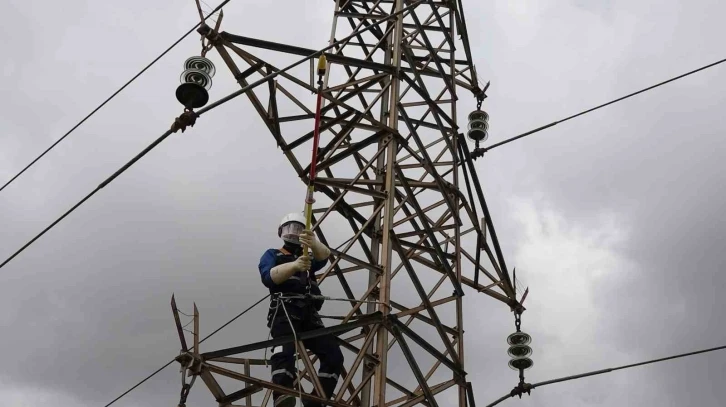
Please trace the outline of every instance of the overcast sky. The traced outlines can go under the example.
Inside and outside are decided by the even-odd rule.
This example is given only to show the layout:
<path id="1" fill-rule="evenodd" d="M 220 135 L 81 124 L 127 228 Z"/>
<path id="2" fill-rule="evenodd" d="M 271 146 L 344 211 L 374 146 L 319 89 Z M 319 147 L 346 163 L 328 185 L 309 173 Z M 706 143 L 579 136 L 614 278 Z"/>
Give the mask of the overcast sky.
<path id="1" fill-rule="evenodd" d="M 724 233 L 726 126 L 726 67 L 717 67 L 491 151 L 477 164 L 509 267 L 531 288 L 522 327 L 533 336 L 535 367 L 526 373 L 531 382 L 726 344 L 723 320 L 726 257 Z M 197 301 L 204 335 L 259 299 L 262 291 L 256 267 L 261 251 L 278 244 L 275 227 L 282 214 L 299 209 L 305 190 L 247 100 L 239 98 L 205 115 L 191 131 L 175 134 L 0 271 L 0 319 L 3 362 L 0 366 L 0 404 L 11 406 L 102 406 L 177 354 L 178 344 L 168 303 L 173 291 L 185 312 Z M 481 79 L 492 83 L 484 106 L 490 113 L 491 142 L 496 142 L 722 58 L 726 5 L 716 1 L 464 1 L 473 52 Z M 6 181 L 190 27 L 197 17 L 193 0 L 31 2 L 10 0 L 3 3 L 0 93 L 0 183 Z M 192 35 L 0 195 L 0 257 L 7 257 L 162 133 L 181 111 L 174 95 L 184 59 L 199 52 L 199 38 Z M 726 354 L 714 353 L 536 389 L 522 400 L 508 400 L 502 405 L 541 406 L 723 406 L 726 398 L 722 383 Z M 514 328 L 508 308 L 484 295 L 465 296 L 466 364 L 480 406 L 510 391 L 518 376 L 506 366 L 506 337 Z M 276 2 L 233 0 L 225 10 L 225 31 L 313 48 L 325 46 L 329 35 L 333 2 L 320 0 Z M 117 403 L 122 406 L 175 405 L 180 390 L 178 368 L 169 368 Z M 264 305 L 201 346 L 205 351 L 265 338 Z M 211 93 L 215 100 L 235 89 L 234 82 L 215 54 L 218 70 Z M 213 398 L 199 381 L 187 405 L 212 405 Z"/>

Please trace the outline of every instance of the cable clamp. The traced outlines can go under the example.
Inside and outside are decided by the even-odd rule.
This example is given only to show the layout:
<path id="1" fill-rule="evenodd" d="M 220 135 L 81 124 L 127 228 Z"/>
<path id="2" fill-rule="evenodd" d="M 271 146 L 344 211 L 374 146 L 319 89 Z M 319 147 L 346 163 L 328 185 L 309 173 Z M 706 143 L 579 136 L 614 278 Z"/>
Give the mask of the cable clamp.
<path id="1" fill-rule="evenodd" d="M 184 113 L 183 113 L 177 118 L 175 120 L 170 129 L 175 133 L 180 129 L 183 133 L 187 126 L 192 127 L 195 123 L 196 119 L 199 115 L 191 109 L 185 109 Z"/>

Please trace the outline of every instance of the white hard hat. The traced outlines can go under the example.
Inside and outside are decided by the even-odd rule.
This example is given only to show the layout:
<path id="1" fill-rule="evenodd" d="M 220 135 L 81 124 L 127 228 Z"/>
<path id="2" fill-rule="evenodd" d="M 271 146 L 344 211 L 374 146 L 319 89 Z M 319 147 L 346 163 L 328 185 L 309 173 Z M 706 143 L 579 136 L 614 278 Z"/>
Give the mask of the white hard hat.
<path id="1" fill-rule="evenodd" d="M 278 237 L 281 237 L 283 240 L 294 243 L 299 243 L 298 237 L 305 227 L 306 219 L 302 213 L 296 212 L 294 213 L 290 213 L 284 216 L 280 222 L 278 229 Z"/>

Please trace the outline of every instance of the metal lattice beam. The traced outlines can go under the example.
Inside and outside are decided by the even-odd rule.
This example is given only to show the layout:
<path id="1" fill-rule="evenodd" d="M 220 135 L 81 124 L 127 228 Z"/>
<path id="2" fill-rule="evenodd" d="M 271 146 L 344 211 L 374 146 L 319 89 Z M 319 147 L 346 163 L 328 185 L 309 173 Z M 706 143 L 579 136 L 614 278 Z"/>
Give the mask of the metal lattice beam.
<path id="1" fill-rule="evenodd" d="M 298 340 L 330 332 L 338 336 L 343 349 L 355 355 L 346 359 L 345 374 L 328 404 L 336 406 L 438 406 L 437 398 L 454 388 L 460 407 L 473 406 L 473 394 L 465 372 L 462 301 L 469 287 L 514 308 L 519 307 L 479 181 L 457 121 L 458 91 L 481 93 L 472 59 L 461 1 L 337 0 L 326 63 L 317 168 L 314 228 L 320 240 L 333 249 L 329 266 L 317 276 L 324 291 L 339 288 L 346 300 L 335 304 L 348 309 L 338 322 L 318 331 L 298 333 Z M 314 114 L 312 109 L 314 50 L 221 32 L 204 25 L 199 31 L 211 42 L 232 74 L 298 176 L 307 184 Z M 179 358 L 180 362 L 194 364 L 220 406 L 246 398 L 245 405 L 269 406 L 271 390 L 298 396 L 298 389 L 283 389 L 254 374 L 249 367 L 262 365 L 255 360 L 232 357 L 294 340 L 291 336 L 256 343 Z M 309 56 L 310 70 L 282 71 L 276 65 L 287 56 Z M 303 355 L 301 376 L 310 388 L 319 386 L 314 370 L 316 358 Z M 245 382 L 245 387 L 225 395 L 213 375 Z M 249 88 L 249 83 L 276 72 L 266 85 Z M 245 366 L 243 373 L 216 366 L 216 362 Z M 360 333 L 343 337 L 357 329 Z"/>

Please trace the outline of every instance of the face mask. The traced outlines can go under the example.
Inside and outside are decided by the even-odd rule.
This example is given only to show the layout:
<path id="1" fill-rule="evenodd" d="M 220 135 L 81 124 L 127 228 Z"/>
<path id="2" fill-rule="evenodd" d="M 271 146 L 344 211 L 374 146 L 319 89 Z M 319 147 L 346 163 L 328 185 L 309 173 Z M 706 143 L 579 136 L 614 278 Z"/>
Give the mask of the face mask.
<path id="1" fill-rule="evenodd" d="M 296 244 L 288 242 L 284 242 L 283 249 L 292 254 L 296 256 L 298 256 L 302 255 L 302 247 L 300 244 Z"/>
<path id="2" fill-rule="evenodd" d="M 300 233 L 304 230 L 304 226 L 296 222 L 292 222 L 285 225 L 281 227 L 281 237 L 284 241 L 296 244 L 299 244 L 299 237 Z"/>

